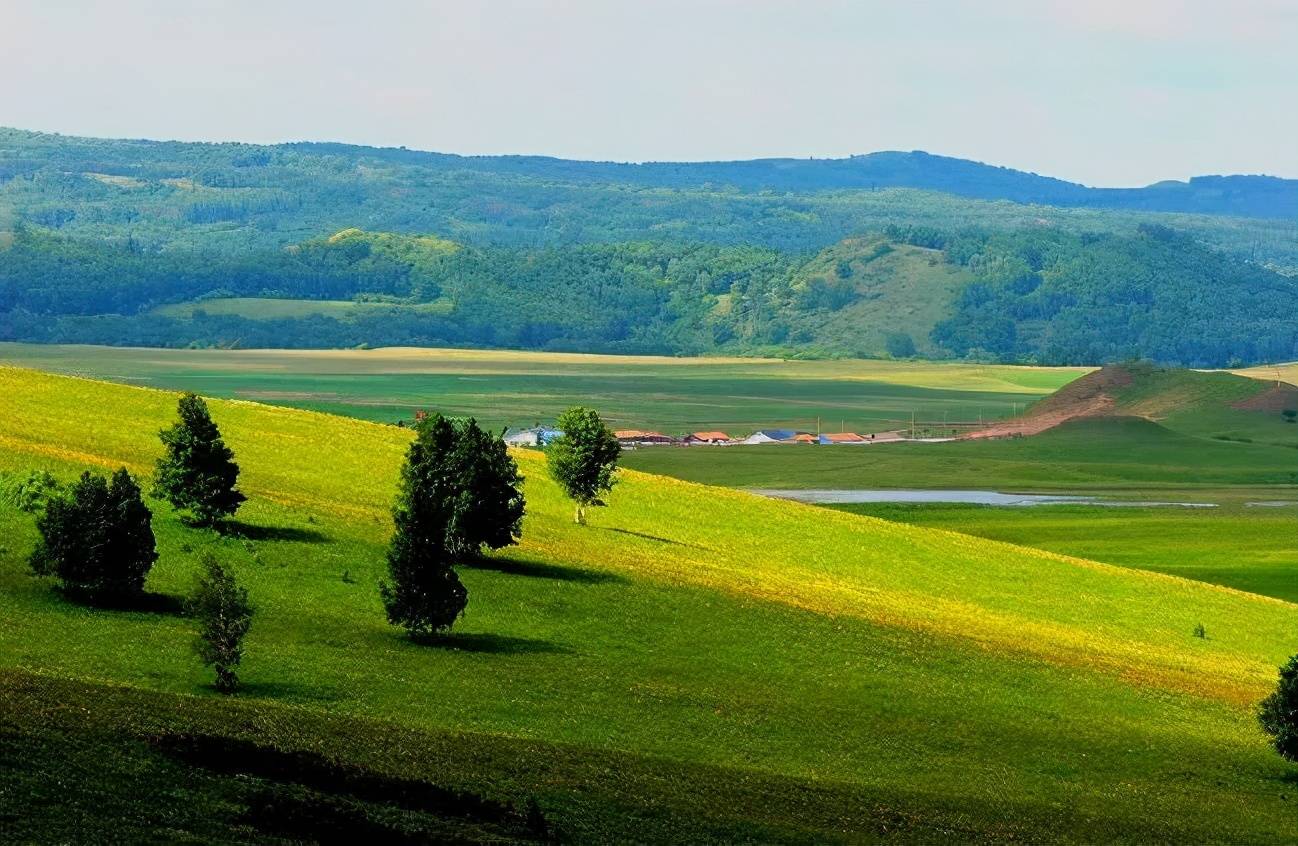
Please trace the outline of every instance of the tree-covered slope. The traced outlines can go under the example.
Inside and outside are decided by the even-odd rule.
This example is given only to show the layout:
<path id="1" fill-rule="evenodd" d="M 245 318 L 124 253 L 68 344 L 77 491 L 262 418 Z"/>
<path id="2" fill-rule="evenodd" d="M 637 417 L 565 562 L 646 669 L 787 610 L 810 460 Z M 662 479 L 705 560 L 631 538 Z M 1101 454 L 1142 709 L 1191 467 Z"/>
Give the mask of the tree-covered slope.
<path id="1" fill-rule="evenodd" d="M 688 354 L 716 351 L 789 355 L 902 355 L 1095 364 L 1135 355 L 1178 364 L 1221 366 L 1298 357 L 1298 236 L 1292 220 L 1062 207 L 1091 204 L 1066 183 L 939 157 L 887 153 L 836 163 L 771 162 L 642 167 L 523 158 L 482 159 L 332 145 L 193 144 L 80 139 L 0 129 L 0 335 L 2 339 L 160 345 L 340 346 L 406 344 Z M 281 320 L 247 319 L 236 310 L 164 307 L 229 297 L 388 301 L 394 308 L 281 311 Z M 880 185 L 920 185 L 946 193 Z M 1243 193 L 1204 188 L 1238 200 Z"/>
<path id="2" fill-rule="evenodd" d="M 377 594 L 397 470 L 407 433 L 397 428 L 242 402 L 212 401 L 212 412 L 243 468 L 242 488 L 250 497 L 233 537 L 189 530 L 159 503 L 155 521 L 162 556 L 146 587 L 167 597 L 187 589 L 203 550 L 218 554 L 248 587 L 257 612 L 241 672 L 248 691 L 232 702 L 212 695 L 189 647 L 191 621 L 167 613 L 94 610 L 68 602 L 28 573 L 23 560 L 35 537 L 27 515 L 0 510 L 1 712 L 5 717 L 4 795 L 21 797 L 23 838 L 70 837 L 74 821 L 137 838 L 254 839 L 271 806 L 407 825 L 438 826 L 437 806 L 401 798 L 451 791 L 506 803 L 520 812 L 476 821 L 504 839 L 532 839 L 521 812 L 532 801 L 567 840 L 864 841 L 889 833 L 917 839 L 1276 841 L 1296 837 L 1282 762 L 1268 749 L 1251 710 L 1292 646 L 1296 609 L 1288 603 L 939 531 L 914 528 L 629 472 L 588 527 L 577 527 L 536 453 L 517 452 L 529 499 L 522 546 L 462 570 L 470 594 L 469 612 L 442 646 L 413 645 L 385 622 Z M 159 450 L 155 432 L 173 415 L 176 395 L 12 369 L 0 371 L 9 413 L 0 418 L 0 470 L 45 467 L 66 478 L 85 467 L 126 466 L 146 476 Z M 315 755 L 288 769 L 276 755 Z"/>

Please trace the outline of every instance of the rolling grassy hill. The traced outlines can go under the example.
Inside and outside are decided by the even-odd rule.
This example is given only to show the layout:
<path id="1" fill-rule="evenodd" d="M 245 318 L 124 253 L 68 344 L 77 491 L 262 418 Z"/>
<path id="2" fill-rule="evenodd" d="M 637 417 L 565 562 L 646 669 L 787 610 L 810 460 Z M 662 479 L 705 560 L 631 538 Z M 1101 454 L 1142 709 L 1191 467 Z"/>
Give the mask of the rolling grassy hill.
<path id="1" fill-rule="evenodd" d="M 211 694 L 189 649 L 190 623 L 166 611 L 101 611 L 67 603 L 22 562 L 34 536 L 29 517 L 0 510 L 0 704 L 5 793 L 22 797 L 24 813 L 5 817 L 19 840 L 109 837 L 204 841 L 256 840 L 322 820 L 337 834 L 365 823 L 388 835 L 412 827 L 470 840 L 538 840 L 521 809 L 535 801 L 552 833 L 578 841 L 739 840 L 821 842 L 905 839 L 1272 842 L 1297 838 L 1291 771 L 1265 745 L 1250 708 L 1273 684 L 1276 665 L 1294 650 L 1298 607 L 1276 600 L 989 541 L 628 472 L 589 528 L 576 527 L 536 454 L 518 453 L 529 504 L 522 546 L 462 570 L 471 596 L 467 615 L 441 647 L 414 646 L 384 622 L 376 591 L 405 431 L 392 427 L 245 402 L 212 401 L 213 413 L 242 464 L 247 503 L 234 536 L 187 530 L 161 505 L 154 514 L 162 556 L 147 589 L 174 597 L 192 582 L 197 552 L 210 548 L 233 566 L 258 608 L 244 669 L 247 691 L 230 701 Z M 46 467 L 66 477 L 86 466 L 126 466 L 145 475 L 158 451 L 156 432 L 174 414 L 174 394 L 1 368 L 0 470 Z M 431 801 L 452 791 L 482 800 Z"/>

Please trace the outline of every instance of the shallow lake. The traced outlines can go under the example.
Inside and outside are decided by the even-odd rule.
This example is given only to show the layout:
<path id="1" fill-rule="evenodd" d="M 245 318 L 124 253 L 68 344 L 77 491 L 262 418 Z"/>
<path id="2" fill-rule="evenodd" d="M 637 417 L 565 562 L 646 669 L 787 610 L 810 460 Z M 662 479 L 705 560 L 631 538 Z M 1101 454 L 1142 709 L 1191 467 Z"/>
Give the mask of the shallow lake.
<path id="1" fill-rule="evenodd" d="M 911 489 L 872 490 L 850 489 L 749 489 L 750 492 L 765 496 L 819 504 L 893 503 L 959 503 L 1015 507 L 1060 504 L 1082 504 L 1121 507 L 1139 507 L 1172 506 L 1205 508 L 1216 507 L 1216 503 L 1125 500 L 1106 499 L 1094 496 L 1011 493 L 981 490 L 933 490 Z"/>

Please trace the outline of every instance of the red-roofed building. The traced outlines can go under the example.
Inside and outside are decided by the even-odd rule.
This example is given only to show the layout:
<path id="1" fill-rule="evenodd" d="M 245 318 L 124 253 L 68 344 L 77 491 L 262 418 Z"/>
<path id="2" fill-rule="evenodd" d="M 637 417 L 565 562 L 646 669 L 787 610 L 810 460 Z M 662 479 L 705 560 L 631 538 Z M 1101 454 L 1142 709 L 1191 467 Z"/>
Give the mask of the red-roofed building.
<path id="1" fill-rule="evenodd" d="M 846 432 L 842 433 L 830 433 L 820 435 L 819 440 L 820 444 L 866 444 L 870 440 L 856 433 Z"/>

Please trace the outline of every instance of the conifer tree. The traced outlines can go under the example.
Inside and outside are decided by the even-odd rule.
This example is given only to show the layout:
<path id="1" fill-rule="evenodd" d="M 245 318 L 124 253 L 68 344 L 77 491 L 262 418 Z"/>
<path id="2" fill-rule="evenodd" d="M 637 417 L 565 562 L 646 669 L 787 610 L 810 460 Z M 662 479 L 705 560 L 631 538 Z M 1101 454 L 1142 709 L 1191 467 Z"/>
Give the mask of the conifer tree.
<path id="1" fill-rule="evenodd" d="M 146 576 L 157 558 L 155 539 L 151 526 L 151 512 L 142 500 L 140 488 L 124 467 L 113 473 L 111 481 L 87 471 L 64 494 L 50 498 L 36 520 L 40 538 L 31 558 L 32 570 L 38 574 L 56 576 L 66 593 L 95 602 L 120 602 L 137 598 L 142 594 Z"/>
<path id="2" fill-rule="evenodd" d="M 438 414 L 419 421 L 402 470 L 400 489 L 393 511 L 395 530 L 387 556 L 391 583 L 381 583 L 380 590 L 390 622 L 404 626 L 414 638 L 423 638 L 449 629 L 467 605 L 467 592 L 453 567 L 485 548 L 499 548 L 516 542 L 525 506 L 517 468 L 500 438 L 485 432 L 472 420 L 451 421 Z"/>
<path id="3" fill-rule="evenodd" d="M 167 453 L 158 460 L 153 494 L 168 499 L 177 510 L 186 513 L 190 522 L 202 526 L 213 526 L 236 511 L 245 498 L 236 488 L 239 469 L 233 458 L 233 453 L 224 443 L 203 399 L 192 393 L 185 393 L 178 402 L 179 422 L 159 433 Z"/>
<path id="4" fill-rule="evenodd" d="M 592 506 L 603 506 L 602 495 L 610 490 L 617 480 L 614 475 L 621 449 L 614 435 L 605 425 L 596 411 L 582 407 L 573 407 L 564 412 L 558 420 L 558 426 L 564 433 L 547 448 L 547 461 L 550 474 L 563 488 L 565 492 L 576 504 L 574 519 L 576 523 L 585 525 L 586 509 Z"/>

